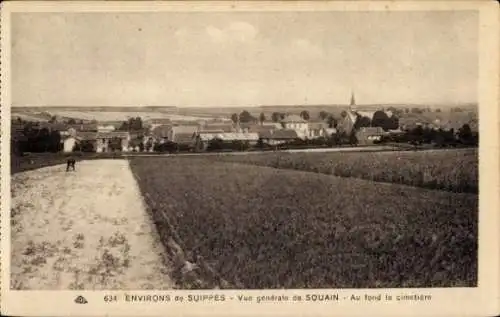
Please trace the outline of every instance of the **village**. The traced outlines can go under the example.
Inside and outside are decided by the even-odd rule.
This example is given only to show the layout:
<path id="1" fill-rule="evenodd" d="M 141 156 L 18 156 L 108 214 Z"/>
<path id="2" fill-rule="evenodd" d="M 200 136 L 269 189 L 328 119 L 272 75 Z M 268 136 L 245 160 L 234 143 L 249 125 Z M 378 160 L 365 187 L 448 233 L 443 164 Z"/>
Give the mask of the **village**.
<path id="1" fill-rule="evenodd" d="M 355 146 L 367 146 L 390 142 L 402 142 L 415 144 L 426 143 L 433 143 L 441 146 L 459 141 L 470 144 L 478 143 L 477 131 L 472 131 L 469 122 L 455 128 L 438 126 L 427 123 L 402 124 L 398 115 L 389 109 L 368 110 L 356 105 L 355 97 L 353 93 L 350 102 L 340 113 L 339 118 L 322 111 L 317 119 L 311 118 L 307 111 L 303 111 L 299 114 L 274 112 L 270 121 L 262 112 L 257 119 L 247 111 L 232 115 L 231 118 L 211 118 L 190 121 L 165 118 L 131 118 L 123 122 L 88 121 L 54 117 L 48 122 L 27 122 L 19 118 L 13 119 L 11 128 L 13 153 L 36 152 L 93 152 L 97 153 L 120 152 L 198 152 L 224 150 L 274 149 L 290 147 L 317 147 L 346 145 Z"/>

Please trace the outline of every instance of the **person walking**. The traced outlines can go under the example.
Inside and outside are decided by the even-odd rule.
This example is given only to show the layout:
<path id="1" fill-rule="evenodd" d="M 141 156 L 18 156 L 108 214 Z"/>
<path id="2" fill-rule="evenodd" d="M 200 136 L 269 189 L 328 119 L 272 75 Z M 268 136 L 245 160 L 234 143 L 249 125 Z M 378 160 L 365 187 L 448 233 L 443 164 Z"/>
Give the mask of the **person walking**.
<path id="1" fill-rule="evenodd" d="M 69 157 L 67 160 L 67 166 L 66 171 L 67 173 L 70 169 L 71 167 L 72 171 L 75 171 L 76 160 L 72 157 Z"/>

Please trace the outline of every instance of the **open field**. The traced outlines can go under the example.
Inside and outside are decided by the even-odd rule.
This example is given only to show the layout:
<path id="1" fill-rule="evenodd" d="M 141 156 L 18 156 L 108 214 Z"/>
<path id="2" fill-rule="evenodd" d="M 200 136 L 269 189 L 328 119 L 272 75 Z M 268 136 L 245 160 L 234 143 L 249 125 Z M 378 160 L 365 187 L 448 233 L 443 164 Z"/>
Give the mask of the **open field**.
<path id="1" fill-rule="evenodd" d="M 51 290 L 74 289 L 96 290 L 109 289 L 172 289 L 169 265 L 165 260 L 163 248 L 159 241 L 156 229 L 146 213 L 142 198 L 126 161 L 122 160 L 83 161 L 78 163 L 76 172 L 65 173 L 65 166 L 57 165 L 12 175 L 11 232 L 11 288 L 19 290 Z"/>
<path id="2" fill-rule="evenodd" d="M 173 237 L 190 262 L 201 265 L 199 259 L 230 283 L 231 288 L 321 288 L 390 287 L 464 287 L 475 286 L 477 281 L 477 238 L 478 196 L 474 194 L 462 194 L 348 178 L 342 178 L 324 174 L 214 161 L 208 158 L 164 157 L 134 157 L 130 159 L 131 168 L 150 209 L 156 216 L 156 222 L 159 232 L 169 232 L 170 236 L 161 235 L 168 250 L 167 240 Z"/>
<path id="3" fill-rule="evenodd" d="M 186 115 L 169 112 L 159 111 L 93 111 L 80 108 L 75 108 L 71 110 L 67 109 L 42 109 L 47 113 L 67 118 L 71 118 L 85 120 L 110 121 L 125 121 L 129 118 L 141 117 L 144 120 L 155 118 L 163 118 L 170 119 L 174 121 L 187 121 L 204 120 L 217 117 L 213 115 Z M 19 117 L 27 120 L 31 118 L 36 121 L 47 121 L 47 118 L 42 120 L 43 116 L 34 111 L 23 110 L 18 108 L 12 111 L 12 118 Z M 228 120 L 230 119 L 223 117 Z"/>
<path id="4" fill-rule="evenodd" d="M 358 178 L 375 181 L 409 185 L 433 189 L 440 189 L 455 192 L 461 192 L 478 193 L 478 149 L 454 149 L 452 150 L 405 151 L 365 152 L 299 153 L 273 152 L 261 153 L 255 155 L 223 156 L 213 156 L 218 160 L 228 162 L 236 162 L 261 166 L 268 166 L 281 169 L 290 169 L 307 171 L 346 177 Z"/>

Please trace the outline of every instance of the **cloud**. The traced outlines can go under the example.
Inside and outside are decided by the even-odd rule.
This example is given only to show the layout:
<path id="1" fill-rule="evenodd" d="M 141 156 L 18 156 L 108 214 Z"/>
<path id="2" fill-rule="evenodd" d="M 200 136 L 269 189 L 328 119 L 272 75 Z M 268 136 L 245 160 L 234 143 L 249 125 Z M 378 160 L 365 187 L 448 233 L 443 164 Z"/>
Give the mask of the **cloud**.
<path id="1" fill-rule="evenodd" d="M 296 39 L 292 41 L 291 46 L 291 50 L 293 54 L 294 55 L 299 58 L 320 58 L 324 56 L 324 52 L 323 50 L 320 46 L 316 45 L 305 39 Z"/>
<path id="2" fill-rule="evenodd" d="M 242 43 L 251 41 L 255 39 L 259 31 L 252 25 L 246 22 L 237 21 L 239 22 L 234 22 L 223 28 L 219 28 L 212 26 L 206 27 L 206 32 L 211 40 L 218 43 L 223 42 L 235 42 Z"/>
<path id="3" fill-rule="evenodd" d="M 206 29 L 206 32 L 211 40 L 218 43 L 220 42 L 224 42 L 226 39 L 226 35 L 224 31 L 218 28 L 212 26 L 208 26 Z"/>

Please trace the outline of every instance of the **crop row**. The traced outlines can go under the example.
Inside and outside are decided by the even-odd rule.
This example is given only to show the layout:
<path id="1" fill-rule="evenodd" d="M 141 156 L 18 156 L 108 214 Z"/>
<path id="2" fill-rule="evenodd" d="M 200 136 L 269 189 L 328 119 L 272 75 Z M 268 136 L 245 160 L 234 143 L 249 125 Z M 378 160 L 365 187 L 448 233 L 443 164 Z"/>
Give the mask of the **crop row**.
<path id="1" fill-rule="evenodd" d="M 379 152 L 341 152 L 319 153 L 288 153 L 284 152 L 264 153 L 257 155 L 233 156 L 218 156 L 217 160 L 229 162 L 236 162 L 261 166 L 266 166 L 283 169 L 290 169 L 314 172 L 344 177 L 358 178 L 380 182 L 384 182 L 457 192 L 478 193 L 478 156 L 477 149 L 466 149 L 464 150 L 444 150 L 411 152 L 413 151 Z"/>
<path id="2" fill-rule="evenodd" d="M 129 162 L 143 194 L 148 196 L 157 209 L 176 230 L 185 252 L 193 257 L 200 255 L 226 280 L 246 288 L 335 288 L 384 287 L 439 287 L 476 285 L 477 263 L 477 195 L 451 193 L 391 184 L 376 183 L 363 180 L 338 178 L 320 174 L 230 163 L 214 162 L 207 159 L 167 158 L 145 158 L 135 157 Z"/>

